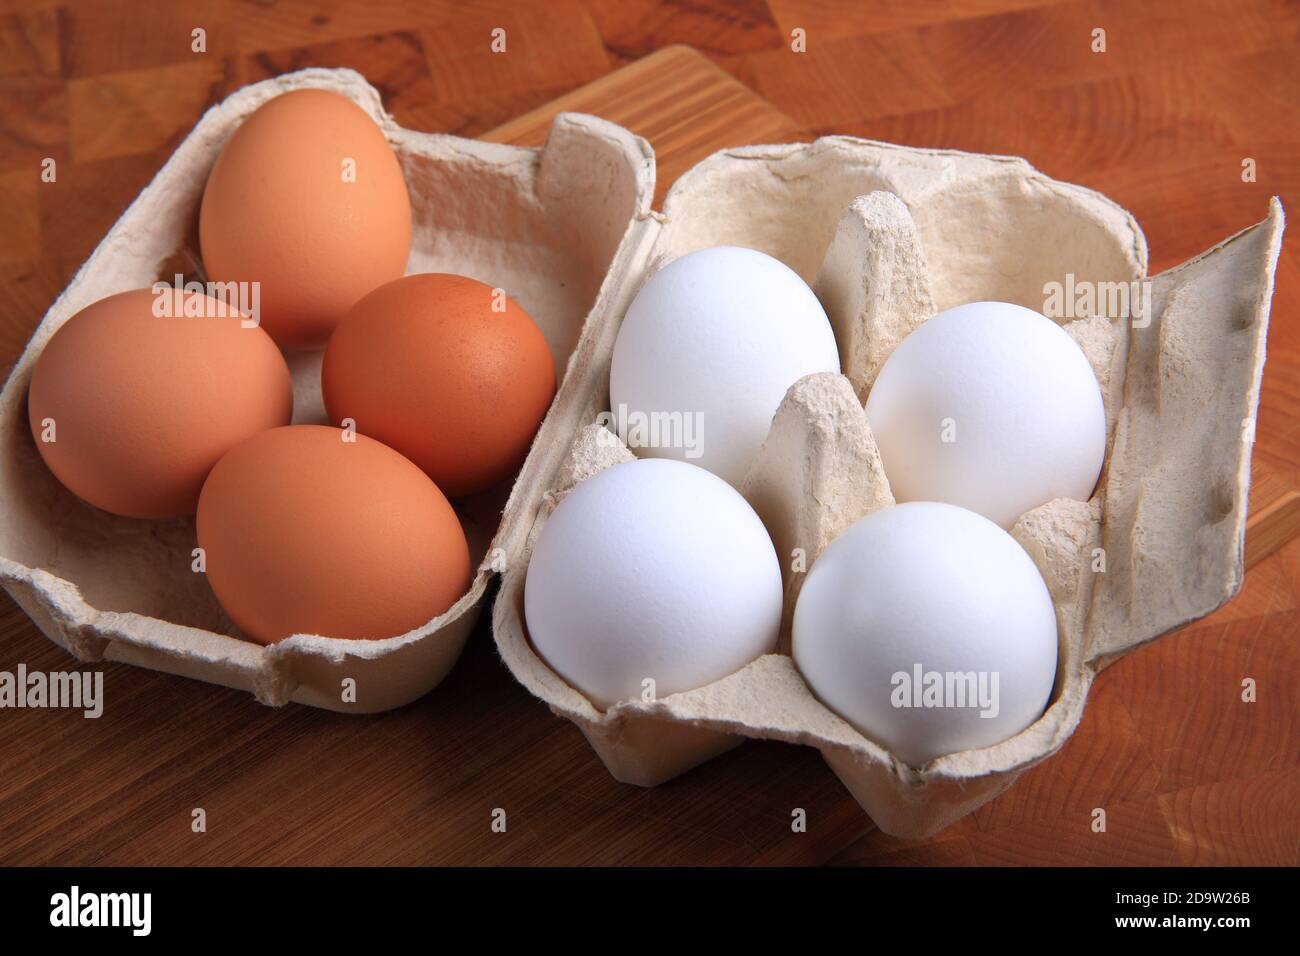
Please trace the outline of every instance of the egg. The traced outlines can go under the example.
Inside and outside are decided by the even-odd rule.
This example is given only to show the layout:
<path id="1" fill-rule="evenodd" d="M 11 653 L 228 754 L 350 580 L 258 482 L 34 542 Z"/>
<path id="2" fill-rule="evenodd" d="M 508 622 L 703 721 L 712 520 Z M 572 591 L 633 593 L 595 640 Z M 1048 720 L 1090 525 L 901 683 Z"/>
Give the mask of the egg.
<path id="1" fill-rule="evenodd" d="M 542 528 L 528 565 L 524 599 L 525 622 L 534 648 L 553 670 L 601 709 L 633 698 L 661 698 L 720 680 L 776 647 L 782 608 L 782 581 L 775 549 L 761 521 L 741 495 L 721 479 L 691 464 L 648 458 L 617 465 L 579 484 L 561 501 Z"/>
<path id="2" fill-rule="evenodd" d="M 674 260 L 646 281 L 627 311 L 615 342 L 610 375 L 611 416 L 620 434 L 638 455 L 690 461 L 739 486 L 765 438 L 775 413 L 789 387 L 807 374 L 841 370 L 833 330 L 815 294 L 795 272 L 773 257 L 752 249 L 723 246 L 693 252 Z"/>
<path id="3" fill-rule="evenodd" d="M 944 754 L 992 745 L 1025 729 L 1042 714 L 1053 688 L 1057 659 L 1057 624 L 1049 591 L 1031 558 L 1011 536 L 988 519 L 955 505 L 916 501 L 886 508 L 861 518 L 842 533 L 815 560 L 798 598 L 792 625 L 792 653 L 799 670 L 820 701 L 909 765 L 918 767 Z"/>
<path id="4" fill-rule="evenodd" d="M 394 447 L 420 466 L 446 494 L 455 497 L 486 489 L 512 476 L 522 463 L 557 388 L 553 361 L 541 329 L 514 300 L 477 280 L 450 274 L 421 274 L 395 280 L 368 294 L 350 310 L 331 338 L 322 365 L 322 388 L 327 411 L 336 425 L 351 418 L 359 431 Z"/>
<path id="5" fill-rule="evenodd" d="M 301 89 L 275 96 L 247 117 L 225 144 L 207 181 L 200 210 L 200 250 L 209 281 L 258 283 L 259 321 L 283 348 L 321 348 L 346 310 L 374 287 L 404 274 L 412 239 L 410 203 L 401 168 L 383 132 L 363 109 L 345 96 L 319 89 Z"/>
<path id="6" fill-rule="evenodd" d="M 266 333 L 214 299 L 192 293 L 158 295 L 149 288 L 119 293 L 95 302 L 69 318 L 48 341 L 34 365 L 28 396 L 29 424 L 40 455 L 59 481 L 79 498 L 106 511 L 133 518 L 164 518 L 193 514 L 207 473 L 232 446 L 261 431 L 288 423 L 292 410 L 292 383 L 284 358 Z"/>
<path id="7" fill-rule="evenodd" d="M 939 500 L 974 510 L 1008 529 L 1024 513 L 1057 497 L 1088 500 L 1097 482 L 1105 455 L 1106 421 L 1100 386 L 1088 360 L 1078 345 L 1057 323 L 1030 309 L 1003 302 L 976 302 L 941 312 L 910 333 L 885 361 L 864 405 L 896 501 Z"/>
<path id="8" fill-rule="evenodd" d="M 452 506 L 428 477 L 398 452 L 365 436 L 321 425 L 294 425 L 268 430 L 236 446 L 216 464 L 203 487 L 197 511 L 197 535 L 208 580 L 219 602 L 244 636 L 267 645 L 301 632 L 335 638 L 380 639 L 404 634 L 443 613 L 465 593 L 470 583 L 470 559 L 465 535 Z"/>

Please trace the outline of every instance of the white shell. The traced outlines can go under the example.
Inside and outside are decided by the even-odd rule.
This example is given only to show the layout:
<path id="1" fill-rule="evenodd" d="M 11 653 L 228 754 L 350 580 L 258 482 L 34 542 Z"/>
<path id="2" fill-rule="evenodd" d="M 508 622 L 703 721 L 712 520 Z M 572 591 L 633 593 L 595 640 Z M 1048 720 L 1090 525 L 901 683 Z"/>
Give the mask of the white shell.
<path id="1" fill-rule="evenodd" d="M 925 321 L 897 346 L 879 371 L 864 407 L 897 501 L 941 501 L 969 508 L 1009 530 L 1022 513 L 1059 497 L 1088 501 L 1096 485 L 1106 449 L 1106 416 L 1098 379 L 1082 350 L 1060 325 L 1033 310 L 1009 303 L 979 302 L 951 308 Z"/>
<path id="2" fill-rule="evenodd" d="M 1057 622 L 1051 597 L 1041 575 L 1024 548 L 989 519 L 955 505 L 918 501 L 876 511 L 852 524 L 824 550 L 808 574 L 793 617 L 792 656 L 816 697 L 870 738 L 915 767 L 946 754 L 996 744 L 1022 731 L 1040 717 L 1052 690 L 1057 666 Z"/>
<path id="3" fill-rule="evenodd" d="M 638 455 L 689 461 L 738 486 L 766 436 L 773 416 L 788 388 L 806 374 L 841 370 L 834 335 L 821 304 L 806 283 L 783 263 L 754 249 L 720 246 L 685 254 L 651 276 L 638 293 L 620 325 L 611 363 L 610 394 L 622 436 Z M 626 425 L 646 422 L 652 415 L 683 426 L 646 436 L 657 444 L 641 443 Z"/>
<path id="4" fill-rule="evenodd" d="M 619 464 L 578 485 L 556 508 L 537 541 L 530 559 L 525 594 L 526 617 L 535 648 L 552 667 L 598 706 L 606 709 L 619 701 L 669 695 L 697 688 L 727 676 L 776 647 L 782 612 L 782 574 L 767 530 L 744 498 L 721 478 L 693 465 L 670 460 L 646 459 Z"/>

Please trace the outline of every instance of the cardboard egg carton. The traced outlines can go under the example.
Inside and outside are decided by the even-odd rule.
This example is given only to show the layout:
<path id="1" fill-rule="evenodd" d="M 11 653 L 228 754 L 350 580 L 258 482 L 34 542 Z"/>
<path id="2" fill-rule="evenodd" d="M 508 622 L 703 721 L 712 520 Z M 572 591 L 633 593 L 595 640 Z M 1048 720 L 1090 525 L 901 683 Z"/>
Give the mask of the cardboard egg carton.
<path id="1" fill-rule="evenodd" d="M 209 110 L 105 237 L 38 326 L 0 394 L 0 582 L 47 636 L 83 661 L 114 660 L 248 690 L 268 705 L 296 701 L 335 710 L 370 712 L 401 706 L 432 689 L 456 662 L 503 556 L 518 550 L 537 512 L 552 448 L 567 447 L 575 430 L 574 409 L 585 400 L 571 393 L 582 380 L 571 372 L 595 364 L 586 320 L 614 292 L 604 286 L 608 269 L 632 256 L 633 225 L 648 216 L 654 188 L 654 159 L 645 141 L 604 120 L 577 114 L 558 115 L 543 149 L 522 148 L 403 129 L 383 110 L 378 93 L 354 71 L 311 69 L 248 86 Z M 305 87 L 333 90 L 357 102 L 382 127 L 401 164 L 412 204 L 413 242 L 407 273 L 437 271 L 463 274 L 507 290 L 539 324 L 552 352 L 561 386 L 514 485 L 457 505 L 475 560 L 481 560 L 468 592 L 441 616 L 404 635 L 374 642 L 298 634 L 267 648 L 241 639 L 200 574 L 192 571 L 193 519 L 158 522 L 119 518 L 80 502 L 43 465 L 28 427 L 25 405 L 33 365 L 50 336 L 73 314 L 106 295 L 172 280 L 176 271 L 201 279 L 196 217 L 207 176 L 227 138 L 254 109 L 277 94 Z M 319 384 L 320 352 L 291 354 L 296 422 L 325 422 Z M 343 702 L 342 681 L 356 681 L 356 702 Z"/>
<path id="2" fill-rule="evenodd" d="M 1058 750 L 1079 724 L 1093 676 L 1118 655 L 1211 612 L 1241 586 L 1250 455 L 1283 214 L 1275 198 L 1265 220 L 1182 265 L 1147 280 L 1147 245 L 1134 217 L 1095 192 L 1049 179 L 1020 159 L 911 148 L 831 136 L 809 144 L 732 149 L 713 155 L 684 175 L 668 194 L 663 215 L 637 224 L 642 257 L 617 263 L 606 309 L 593 318 L 597 361 L 569 372 L 579 383 L 564 396 L 589 423 L 608 408 L 609 359 L 622 315 L 644 280 L 666 262 L 697 249 L 724 244 L 754 247 L 785 261 L 814 287 L 834 327 L 844 373 L 810 375 L 790 387 L 741 489 L 772 535 L 785 577 L 785 611 L 779 650 L 710 685 L 661 699 L 624 701 L 602 712 L 540 660 L 527 638 L 522 599 L 531 547 L 552 509 L 576 483 L 633 455 L 610 431 L 588 424 L 568 448 L 553 448 L 553 477 L 521 553 L 512 556 L 494 607 L 494 635 L 503 660 L 526 687 L 578 726 L 616 779 L 645 786 L 660 784 L 753 736 L 814 746 L 883 832 L 916 839 L 933 834 L 1002 793 L 1024 771 Z M 789 657 L 789 621 L 805 574 L 792 569 L 799 548 L 809 569 L 822 549 L 853 521 L 894 501 L 861 403 L 886 357 L 911 330 L 937 311 L 976 300 L 1004 300 L 1043 312 L 1049 283 L 1059 283 L 1079 311 L 1060 320 L 1089 358 L 1102 389 L 1108 428 L 1107 457 L 1092 501 L 1055 500 L 1022 515 L 1012 531 L 1042 572 L 1057 610 L 1060 647 L 1056 685 L 1044 715 L 1024 731 L 994 746 L 947 755 L 918 768 L 906 765 L 820 703 Z M 1075 294 L 1088 287 L 1116 299 L 1089 303 Z M 1120 287 L 1130 290 L 1130 308 L 1117 310 Z"/>

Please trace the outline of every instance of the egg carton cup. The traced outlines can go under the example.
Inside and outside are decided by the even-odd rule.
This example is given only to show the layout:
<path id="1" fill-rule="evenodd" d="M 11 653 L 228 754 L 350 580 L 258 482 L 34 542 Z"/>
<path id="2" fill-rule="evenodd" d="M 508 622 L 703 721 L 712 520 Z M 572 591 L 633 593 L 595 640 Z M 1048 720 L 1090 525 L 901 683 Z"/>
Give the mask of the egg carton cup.
<path id="1" fill-rule="evenodd" d="M 664 698 L 622 702 L 603 712 L 551 670 L 529 644 L 523 606 L 527 558 L 553 507 L 580 481 L 633 455 L 610 430 L 589 423 L 559 460 L 523 552 L 504 575 L 494 610 L 494 634 L 502 657 L 521 682 L 557 714 L 575 722 L 615 778 L 645 787 L 660 784 L 752 737 L 814 746 L 881 830 L 908 839 L 932 835 L 1002 793 L 1025 771 L 1058 750 L 1078 726 L 1094 674 L 1127 651 L 1215 610 L 1241 587 L 1251 444 L 1264 357 L 1269 307 L 1284 221 L 1275 198 L 1265 220 L 1150 281 L 1150 308 L 1129 318 L 1109 318 L 1099 308 L 1061 323 L 1086 353 L 1102 389 L 1109 438 L 1101 480 L 1092 501 L 1054 500 L 1021 516 L 1011 532 L 1032 557 L 1050 589 L 1058 619 L 1058 674 L 1048 708 L 1033 725 L 1004 742 L 910 767 L 821 704 L 789 657 L 791 615 L 805 574 L 793 571 L 795 548 L 806 554 L 805 573 L 822 549 L 854 520 L 894 502 L 862 404 L 885 358 L 911 330 L 937 311 L 976 300 L 1004 300 L 1043 311 L 1047 282 L 1133 283 L 1147 280 L 1147 243 L 1132 216 L 1096 192 L 1051 180 L 1021 159 L 912 148 L 831 136 L 809 144 L 749 147 L 716 153 L 683 176 L 667 196 L 664 215 L 641 224 L 644 263 L 614 274 L 622 286 L 602 320 L 600 362 L 570 371 L 582 383 L 565 397 L 580 404 L 587 423 L 608 406 L 609 357 L 623 313 L 645 279 L 665 263 L 697 249 L 726 243 L 757 248 L 790 264 L 817 291 L 836 333 L 844 374 L 811 374 L 790 387 L 741 489 L 769 530 L 783 567 L 785 602 L 779 650 L 710 685 Z"/>
<path id="2" fill-rule="evenodd" d="M 612 123 L 576 113 L 558 115 L 541 150 L 405 130 L 383 109 L 377 91 L 351 70 L 310 69 L 247 86 L 209 110 L 105 237 L 41 321 L 0 394 L 0 582 L 46 635 L 84 662 L 113 660 L 247 690 L 270 706 L 296 701 L 343 712 L 375 712 L 400 706 L 430 691 L 454 665 L 476 620 L 491 579 L 526 537 L 545 487 L 539 478 L 554 447 L 567 448 L 577 425 L 572 419 L 580 377 L 569 373 L 594 364 L 587 318 L 611 293 L 605 275 L 632 254 L 633 224 L 648 216 L 654 188 L 654 156 L 645 142 Z M 412 204 L 413 240 L 407 273 L 438 271 L 467 275 L 506 290 L 540 325 L 556 363 L 559 392 L 512 487 L 457 505 L 475 560 L 482 559 L 467 593 L 442 615 L 403 636 L 373 641 L 298 635 L 266 647 L 240 639 L 201 575 L 191 570 L 194 520 L 146 521 L 121 518 L 84 504 L 62 487 L 42 463 L 28 427 L 24 402 L 34 363 L 52 334 L 72 315 L 101 297 L 200 270 L 196 216 L 208 174 L 226 140 L 254 109 L 278 94 L 307 87 L 331 90 L 355 101 L 380 125 L 399 159 Z M 326 422 L 318 379 L 322 352 L 288 354 L 294 382 L 294 422 Z M 342 681 L 355 680 L 355 703 L 343 701 Z"/>

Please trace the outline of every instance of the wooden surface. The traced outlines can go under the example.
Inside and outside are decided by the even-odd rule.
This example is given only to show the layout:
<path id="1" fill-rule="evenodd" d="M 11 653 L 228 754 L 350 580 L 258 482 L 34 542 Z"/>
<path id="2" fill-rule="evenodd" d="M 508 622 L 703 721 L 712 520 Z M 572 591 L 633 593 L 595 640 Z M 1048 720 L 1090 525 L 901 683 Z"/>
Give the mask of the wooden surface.
<path id="1" fill-rule="evenodd" d="M 1300 200 L 1297 7 L 1283 2 L 1048 2 L 1042 0 L 852 3 L 804 0 L 662 4 L 632 0 L 530 4 L 262 2 L 0 3 L 0 362 L 9 363 L 71 273 L 207 106 L 247 81 L 308 65 L 354 66 L 375 84 L 404 125 L 529 142 L 544 128 L 547 102 L 596 112 L 649 137 L 659 155 L 660 185 L 722 146 L 844 132 L 901 142 L 1025 155 L 1047 173 L 1098 188 L 1135 212 L 1150 241 L 1153 270 L 1170 266 L 1263 217 L 1268 194 Z M 878 834 L 811 749 L 754 741 L 655 791 L 622 786 L 610 779 L 578 733 L 516 685 L 496 658 L 484 625 L 447 681 L 420 702 L 391 714 L 350 718 L 295 706 L 272 712 L 241 693 L 118 665 L 103 666 L 107 707 L 99 721 L 60 711 L 0 711 L 0 862 L 123 863 L 1266 863 L 1300 863 L 1300 654 L 1293 636 L 1300 625 L 1300 424 L 1300 260 L 1288 243 L 1280 265 L 1256 445 L 1248 576 L 1241 596 L 1213 616 L 1124 658 L 1097 678 L 1082 725 L 1060 754 L 1025 775 L 1008 794 L 928 842 L 900 841 Z M 71 667 L 6 597 L 0 604 L 0 670 Z M 714 65 L 679 49 L 619 75 L 610 70 L 682 41 L 698 47 Z M 492 56 L 485 38 L 495 25 L 507 29 L 508 54 Z M 193 26 L 208 29 L 208 54 L 189 52 Z M 58 183 L 39 183 L 42 158 L 59 162 Z M 1258 160 L 1258 183 L 1240 182 L 1241 159 Z M 1092 28 L 1107 29 L 1107 53 L 1089 52 Z M 807 54 L 789 52 L 794 28 L 807 30 Z M 790 832 L 790 812 L 807 810 L 808 833 Z M 1245 677 L 1258 682 L 1258 702 L 1239 701 Z M 1090 831 L 1095 807 L 1107 809 L 1107 833 Z M 192 810 L 206 810 L 207 833 L 191 832 Z M 506 833 L 490 829 L 496 807 L 507 811 Z"/>

